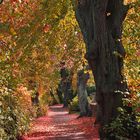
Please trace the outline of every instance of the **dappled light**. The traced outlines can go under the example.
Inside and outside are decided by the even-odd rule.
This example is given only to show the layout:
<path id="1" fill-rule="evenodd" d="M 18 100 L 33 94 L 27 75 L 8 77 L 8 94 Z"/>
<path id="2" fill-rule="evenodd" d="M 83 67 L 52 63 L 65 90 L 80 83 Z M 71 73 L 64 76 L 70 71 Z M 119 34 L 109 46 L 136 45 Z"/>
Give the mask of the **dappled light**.
<path id="1" fill-rule="evenodd" d="M 89 117 L 88 117 L 77 119 L 78 115 L 79 114 L 69 114 L 68 109 L 63 108 L 63 106 L 61 105 L 53 105 L 55 106 L 50 106 L 50 107 L 48 111 L 48 116 L 39 118 L 33 122 L 32 127 L 32 128 L 27 136 L 22 137 L 23 140 L 37 140 L 39 139 L 52 140 L 56 139 L 61 140 L 86 140 L 84 139 L 91 140 L 99 140 L 98 129 L 98 127 L 93 127 L 93 125 L 95 118 Z"/>
<path id="2" fill-rule="evenodd" d="M 140 0 L 0 0 L 0 140 L 100 140 L 140 140 Z"/>

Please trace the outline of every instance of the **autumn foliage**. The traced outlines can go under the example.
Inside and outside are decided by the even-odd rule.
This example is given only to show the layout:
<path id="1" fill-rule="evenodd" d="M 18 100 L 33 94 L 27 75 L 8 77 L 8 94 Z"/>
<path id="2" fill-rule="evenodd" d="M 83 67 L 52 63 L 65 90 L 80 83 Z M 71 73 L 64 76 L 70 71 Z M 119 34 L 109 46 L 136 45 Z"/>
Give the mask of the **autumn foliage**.
<path id="1" fill-rule="evenodd" d="M 50 102 L 47 100 L 53 100 L 49 93 L 52 89 L 57 98 L 56 92 L 60 78 L 60 63 L 62 60 L 66 62 L 66 66 L 68 70 L 73 72 L 75 77 L 73 79 L 73 85 L 76 85 L 76 74 L 80 66 L 85 62 L 84 55 L 86 50 L 85 49 L 83 39 L 78 25 L 75 18 L 74 8 L 74 4 L 72 1 L 58 0 L 4 0 L 0 5 L 0 139 L 6 140 L 9 139 L 15 140 L 20 135 L 28 131 L 29 125 L 32 118 L 37 117 L 36 113 L 38 108 L 32 107 L 31 98 L 32 92 L 38 91 L 40 96 L 39 99 L 41 103 L 39 105 L 40 112 L 39 113 L 40 116 L 46 114 L 46 107 Z M 139 112 L 140 106 L 140 83 L 139 85 L 140 77 L 139 63 L 140 55 L 140 44 L 139 40 L 140 34 L 140 4 L 138 1 L 129 11 L 123 27 L 123 41 L 126 51 L 125 68 L 124 73 L 130 89 L 132 93 L 126 102 L 129 106 L 133 107 L 133 110 Z M 30 81 L 34 81 L 38 86 L 30 85 Z M 84 119 L 80 121 L 84 124 Z M 88 134 L 88 129 L 84 131 Z M 129 3 L 136 1 L 127 1 Z M 140 118 L 138 118 L 139 122 Z"/>

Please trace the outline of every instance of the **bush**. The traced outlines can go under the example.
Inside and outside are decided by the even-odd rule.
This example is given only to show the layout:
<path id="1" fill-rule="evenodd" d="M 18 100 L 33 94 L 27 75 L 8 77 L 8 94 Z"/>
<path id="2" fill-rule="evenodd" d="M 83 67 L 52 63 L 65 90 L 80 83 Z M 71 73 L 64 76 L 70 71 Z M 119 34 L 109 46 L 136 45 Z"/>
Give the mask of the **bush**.
<path id="1" fill-rule="evenodd" d="M 111 124 L 105 127 L 106 135 L 109 140 L 115 139 L 116 140 L 125 140 L 130 139 L 137 140 L 139 138 L 140 134 L 139 135 L 140 131 L 140 125 L 136 119 L 135 118 L 135 114 L 128 114 L 125 110 L 121 109 L 123 111 L 121 111 L 119 116 L 114 120 L 110 123 Z"/>
<path id="2" fill-rule="evenodd" d="M 88 95 L 90 95 L 96 92 L 96 88 L 95 85 L 93 86 L 89 86 L 86 88 L 87 90 Z"/>
<path id="3" fill-rule="evenodd" d="M 78 96 L 75 96 L 69 106 L 70 113 L 72 111 L 80 111 L 78 101 Z"/>
<path id="4" fill-rule="evenodd" d="M 2 86 L 1 85 L 0 94 L 0 139 L 3 140 L 16 140 L 18 136 L 19 136 L 26 132 L 29 128 L 29 124 L 31 120 L 33 111 L 32 112 L 32 108 L 30 105 L 29 101 L 25 95 L 26 94 L 18 94 L 18 92 L 15 92 L 11 89 L 6 88 L 8 87 Z"/>
<path id="5" fill-rule="evenodd" d="M 43 105 L 49 105 L 49 106 L 53 105 L 57 103 L 52 96 L 49 95 L 51 94 L 43 93 L 40 97 L 40 103 Z"/>
<path id="6" fill-rule="evenodd" d="M 34 113 L 33 117 L 36 118 L 43 116 L 47 114 L 47 104 L 46 106 L 41 104 L 40 102 L 38 105 L 34 105 L 33 107 Z"/>
<path id="7" fill-rule="evenodd" d="M 137 99 L 135 94 L 135 96 L 130 96 L 131 95 L 130 93 L 129 97 L 134 97 L 136 98 L 128 98 L 128 94 L 126 99 L 125 97 L 123 100 L 124 107 L 123 108 L 119 107 L 118 110 L 119 114 L 110 124 L 105 126 L 104 128 L 105 132 L 105 134 L 108 140 L 113 140 L 111 139 L 120 140 L 138 140 L 140 137 L 140 112 L 137 111 L 138 108 L 139 110 L 139 102 L 138 97 Z"/>

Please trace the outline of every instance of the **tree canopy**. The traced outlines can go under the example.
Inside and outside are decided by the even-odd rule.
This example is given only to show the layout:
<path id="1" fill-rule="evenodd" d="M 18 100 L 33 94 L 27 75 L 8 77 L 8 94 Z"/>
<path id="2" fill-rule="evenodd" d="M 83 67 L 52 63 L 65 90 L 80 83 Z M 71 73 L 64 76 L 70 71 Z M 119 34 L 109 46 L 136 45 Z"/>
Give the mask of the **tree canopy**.
<path id="1" fill-rule="evenodd" d="M 61 79 L 60 71 L 61 67 L 61 62 L 65 61 L 67 69 L 72 72 L 76 75 L 78 71 L 85 62 L 86 64 L 85 56 L 86 50 L 83 37 L 79 26 L 75 17 L 75 11 L 77 4 L 79 0 L 32 0 L 0 0 L 0 94 L 0 104 L 0 111 L 5 109 L 8 113 L 8 107 L 13 101 L 13 106 L 20 107 L 20 102 L 22 102 L 23 108 L 27 107 L 28 102 L 30 97 L 29 96 L 27 102 L 24 97 L 29 89 L 29 85 L 30 81 L 35 81 L 37 84 L 40 90 L 42 90 L 41 94 L 45 95 L 49 93 L 52 89 L 52 87 L 55 92 Z M 128 4 L 130 8 L 123 24 L 123 32 L 122 41 L 124 45 L 126 51 L 126 55 L 124 69 L 123 73 L 130 89 L 132 91 L 131 95 L 132 99 L 128 100 L 129 104 L 134 105 L 136 110 L 139 106 L 139 96 L 140 92 L 139 89 L 140 71 L 139 67 L 140 63 L 140 19 L 140 0 L 125 0 L 124 4 Z M 25 94 L 19 94 L 19 87 L 21 87 Z M 77 85 L 76 84 L 76 76 L 74 76 L 73 81 L 73 86 Z M 17 112 L 12 110 L 15 107 L 10 107 L 12 111 L 18 116 Z M 5 137 L 4 131 L 0 128 L 0 132 Z M 3 110 L 3 115 L 9 116 Z M 7 102 L 8 98 L 12 100 L 11 102 Z M 20 122 L 25 124 L 24 119 Z M 0 124 L 3 124 L 4 120 L 3 119 L 3 123 L 1 120 Z M 28 118 L 30 113 L 28 111 Z M 19 125 L 20 128 L 23 125 Z M 50 99 L 50 94 L 48 98 Z M 26 105 L 23 103 L 26 102 Z M 92 82 L 94 81 L 92 78 Z"/>

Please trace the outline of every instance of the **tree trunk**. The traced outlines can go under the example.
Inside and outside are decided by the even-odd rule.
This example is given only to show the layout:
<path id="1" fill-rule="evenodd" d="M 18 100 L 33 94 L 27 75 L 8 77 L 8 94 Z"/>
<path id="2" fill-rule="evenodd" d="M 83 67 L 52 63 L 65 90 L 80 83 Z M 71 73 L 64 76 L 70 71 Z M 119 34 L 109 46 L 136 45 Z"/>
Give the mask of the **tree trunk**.
<path id="1" fill-rule="evenodd" d="M 55 97 L 53 89 L 51 87 L 50 94 L 51 98 L 52 96 L 52 105 L 58 104 L 58 102 L 56 98 Z"/>
<path id="2" fill-rule="evenodd" d="M 127 91 L 127 85 L 122 75 L 123 59 L 125 55 L 125 51 L 123 47 L 121 39 L 122 37 L 122 24 L 125 17 L 127 13 L 128 7 L 123 5 L 123 0 L 79 0 L 77 5 L 76 12 L 76 17 L 83 35 L 83 38 L 85 42 L 87 51 L 86 58 L 92 70 L 94 76 L 96 87 L 96 101 L 97 101 L 100 114 L 99 113 L 101 128 L 105 125 L 109 123 L 111 119 L 117 116 L 117 107 L 122 106 L 122 92 Z"/>
<path id="3" fill-rule="evenodd" d="M 64 95 L 63 101 L 64 107 L 67 107 L 70 102 L 72 98 L 72 76 L 69 70 L 64 67 L 64 68 L 61 69 L 61 85 L 62 87 L 61 88 Z"/>
<path id="4" fill-rule="evenodd" d="M 64 103 L 63 102 L 62 89 L 62 87 L 61 82 L 60 82 L 57 89 L 57 93 L 59 100 L 60 104 Z"/>
<path id="5" fill-rule="evenodd" d="M 89 78 L 89 73 L 84 73 L 84 70 L 80 70 L 78 73 L 78 81 L 77 79 L 78 82 L 77 87 L 78 97 L 80 112 L 80 117 L 84 116 L 88 116 L 90 111 L 89 110 L 89 104 L 87 98 L 87 89 L 86 91 L 87 82 Z"/>

